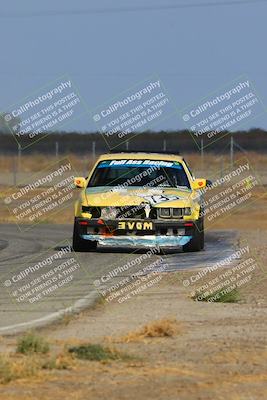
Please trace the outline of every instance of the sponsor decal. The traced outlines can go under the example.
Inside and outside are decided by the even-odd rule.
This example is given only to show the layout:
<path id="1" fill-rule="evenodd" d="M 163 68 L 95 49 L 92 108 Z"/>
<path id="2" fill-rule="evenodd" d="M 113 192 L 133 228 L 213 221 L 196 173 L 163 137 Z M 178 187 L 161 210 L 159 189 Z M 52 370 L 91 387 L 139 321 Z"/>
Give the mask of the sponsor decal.
<path id="1" fill-rule="evenodd" d="M 154 230 L 154 227 L 152 222 L 147 221 L 143 222 L 135 221 L 119 221 L 118 224 L 118 229 L 125 230 Z"/>
<path id="2" fill-rule="evenodd" d="M 154 205 L 159 204 L 163 202 L 179 200 L 182 197 L 180 197 L 176 195 L 166 195 L 168 194 L 153 195 L 139 194 L 139 196 L 143 198 L 152 205 Z"/>
<path id="3" fill-rule="evenodd" d="M 121 160 L 102 161 L 98 166 L 98 168 L 119 167 L 123 167 L 127 166 L 134 167 L 150 167 L 154 166 L 170 168 L 182 169 L 182 167 L 180 163 L 175 161 L 175 162 L 170 161 L 158 160 L 148 160 L 150 159 L 143 160 L 123 159 Z"/>

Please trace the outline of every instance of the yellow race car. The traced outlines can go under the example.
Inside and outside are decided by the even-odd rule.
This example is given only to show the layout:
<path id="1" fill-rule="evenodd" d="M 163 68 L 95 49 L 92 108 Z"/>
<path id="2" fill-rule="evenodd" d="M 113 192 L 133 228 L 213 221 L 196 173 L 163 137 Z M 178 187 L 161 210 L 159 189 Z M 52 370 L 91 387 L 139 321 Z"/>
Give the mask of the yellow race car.
<path id="1" fill-rule="evenodd" d="M 119 153 L 101 155 L 87 178 L 75 177 L 75 186 L 82 189 L 79 198 L 75 204 L 75 215 L 73 235 L 73 251 L 84 251 L 95 250 L 98 244 L 106 246 L 160 247 L 164 248 L 177 247 L 181 248 L 185 251 L 201 251 L 204 247 L 204 217 L 202 189 L 210 182 L 205 179 L 195 179 L 184 159 L 176 154 L 135 152 L 123 152 Z"/>

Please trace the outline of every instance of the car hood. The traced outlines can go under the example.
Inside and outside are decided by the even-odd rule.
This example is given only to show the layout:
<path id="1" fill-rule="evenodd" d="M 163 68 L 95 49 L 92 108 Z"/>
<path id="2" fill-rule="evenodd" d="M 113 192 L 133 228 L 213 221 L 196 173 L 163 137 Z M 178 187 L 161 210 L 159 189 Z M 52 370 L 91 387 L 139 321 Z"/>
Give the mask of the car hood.
<path id="1" fill-rule="evenodd" d="M 82 201 L 89 206 L 104 207 L 109 207 L 111 206 L 116 207 L 133 205 L 134 206 L 144 203 L 150 204 L 151 206 L 158 207 L 188 207 L 195 199 L 195 193 L 188 189 L 178 188 L 150 188 L 138 187 L 117 189 L 113 191 L 111 187 L 99 187 L 97 188 L 87 188 L 84 192 Z"/>

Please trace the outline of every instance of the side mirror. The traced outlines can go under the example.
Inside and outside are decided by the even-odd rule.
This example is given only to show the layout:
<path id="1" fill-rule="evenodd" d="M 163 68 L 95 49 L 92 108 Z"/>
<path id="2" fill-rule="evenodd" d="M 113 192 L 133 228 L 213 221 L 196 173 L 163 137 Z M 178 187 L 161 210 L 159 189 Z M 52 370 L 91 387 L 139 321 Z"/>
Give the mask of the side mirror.
<path id="1" fill-rule="evenodd" d="M 191 184 L 193 190 L 196 190 L 201 189 L 207 186 L 207 182 L 209 182 L 205 179 L 195 179 Z"/>
<path id="2" fill-rule="evenodd" d="M 75 177 L 74 179 L 74 183 L 77 188 L 85 188 L 86 186 L 86 179 L 83 177 Z"/>

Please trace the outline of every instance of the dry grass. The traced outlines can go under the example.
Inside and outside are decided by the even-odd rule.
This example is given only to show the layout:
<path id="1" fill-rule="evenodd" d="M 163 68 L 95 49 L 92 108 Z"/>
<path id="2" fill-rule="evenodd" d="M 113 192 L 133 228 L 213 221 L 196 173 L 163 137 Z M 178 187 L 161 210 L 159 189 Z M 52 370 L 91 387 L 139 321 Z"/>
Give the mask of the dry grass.
<path id="1" fill-rule="evenodd" d="M 127 335 L 123 336 L 117 340 L 117 342 L 124 343 L 134 342 L 143 340 L 147 338 L 153 338 L 172 337 L 182 332 L 182 326 L 177 320 L 173 318 L 174 319 L 164 319 L 151 322 L 147 324 L 139 330 L 133 332 L 129 332 Z"/>
<path id="2" fill-rule="evenodd" d="M 46 380 L 50 372 L 58 370 L 75 370 L 82 367 L 81 361 L 107 362 L 118 361 L 128 362 L 137 360 L 137 358 L 120 351 L 112 347 L 104 347 L 100 344 L 94 344 L 79 340 L 75 338 L 66 340 L 52 340 L 53 345 L 50 351 L 46 339 L 30 333 L 17 339 L 17 351 L 13 351 L 9 353 L 4 353 L 0 354 L 0 385 L 6 384 L 10 382 L 23 379 L 29 382 L 34 378 L 38 378 L 40 382 Z"/>
<path id="3" fill-rule="evenodd" d="M 36 354 L 28 356 L 15 353 L 9 354 L 10 355 L 5 354 L 0 356 L 0 384 L 5 384 L 15 380 L 29 378 L 34 377 L 38 377 L 42 378 L 42 373 L 46 370 L 66 370 L 75 369 L 77 362 L 74 356 L 65 350 L 64 350 L 55 355 L 50 355 Z"/>
<path id="4" fill-rule="evenodd" d="M 66 349 L 61 352 L 55 356 L 49 358 L 42 363 L 42 369 L 55 370 L 71 370 L 76 368 L 77 367 L 77 363 L 74 356 L 70 354 Z"/>
<path id="5" fill-rule="evenodd" d="M 24 356 L 4 355 L 0 357 L 0 383 L 3 384 L 10 382 L 10 381 L 24 378 L 28 378 L 37 375 L 41 368 L 40 360 L 35 357 L 28 358 Z"/>
<path id="6" fill-rule="evenodd" d="M 0 155 L 0 170 L 3 172 L 12 172 L 15 166 L 19 172 L 37 172 L 44 169 L 49 165 L 55 164 L 58 160 L 57 156 L 35 153 L 37 154 L 22 154 L 19 162 L 17 156 L 5 155 Z M 197 152 L 184 154 L 183 155 L 190 165 L 191 168 L 196 172 L 200 169 L 205 169 L 209 172 L 212 169 L 216 170 L 220 169 L 222 165 L 227 166 L 230 162 L 229 153 L 221 154 L 205 153 L 202 161 L 200 153 L 196 151 Z M 61 155 L 58 158 L 61 159 L 67 157 L 74 168 L 78 171 L 84 171 L 89 170 L 93 163 L 91 155 L 87 157 L 69 153 L 71 154 Z M 246 157 L 253 163 L 254 167 L 261 169 L 266 167 L 266 155 L 253 152 L 245 153 L 235 152 L 235 159 L 237 160 Z"/>
<path id="7" fill-rule="evenodd" d="M 183 154 L 183 155 L 193 171 L 197 174 L 197 171 L 202 168 L 208 171 L 212 170 L 217 171 L 221 169 L 221 167 L 226 168 L 230 165 L 230 160 L 229 153 L 214 154 L 212 153 L 205 153 L 202 161 L 200 154 L 196 152 L 197 153 L 193 153 Z M 238 160 L 242 159 L 247 158 L 252 165 L 254 169 L 262 170 L 260 169 L 266 169 L 266 155 L 254 152 L 245 152 L 247 153 L 239 152 L 234 152 L 234 160 L 238 161 Z"/>
<path id="8" fill-rule="evenodd" d="M 38 172 L 47 168 L 48 165 L 52 165 L 56 163 L 59 159 L 67 158 L 70 162 L 74 169 L 81 171 L 88 169 L 89 171 L 89 167 L 93 165 L 93 161 L 90 157 L 86 158 L 83 156 L 79 156 L 75 154 L 60 155 L 59 157 L 36 153 L 37 154 L 26 155 L 22 154 L 20 160 L 18 160 L 17 156 L 5 155 L 0 155 L 0 172 L 11 172 L 15 169 L 20 172 Z"/>
<path id="9" fill-rule="evenodd" d="M 41 379 L 43 378 L 43 374 L 45 370 L 63 370 L 76 369 L 77 361 L 74 355 L 70 354 L 66 345 L 57 348 L 50 352 L 48 342 L 43 338 L 38 336 L 33 333 L 29 333 L 17 339 L 17 344 L 16 351 L 0 354 L 0 384 L 5 384 L 14 380 L 37 377 Z"/>

